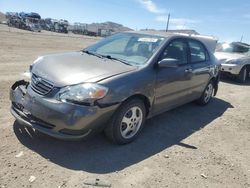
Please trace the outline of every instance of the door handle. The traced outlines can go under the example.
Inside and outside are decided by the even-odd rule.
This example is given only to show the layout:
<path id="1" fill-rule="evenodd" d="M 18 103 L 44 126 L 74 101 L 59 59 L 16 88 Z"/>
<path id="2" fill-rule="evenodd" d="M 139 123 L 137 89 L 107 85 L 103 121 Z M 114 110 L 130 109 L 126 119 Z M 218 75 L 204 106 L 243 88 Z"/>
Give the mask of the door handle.
<path id="1" fill-rule="evenodd" d="M 193 71 L 193 69 L 191 68 L 189 68 L 185 70 L 185 73 L 192 73 Z"/>

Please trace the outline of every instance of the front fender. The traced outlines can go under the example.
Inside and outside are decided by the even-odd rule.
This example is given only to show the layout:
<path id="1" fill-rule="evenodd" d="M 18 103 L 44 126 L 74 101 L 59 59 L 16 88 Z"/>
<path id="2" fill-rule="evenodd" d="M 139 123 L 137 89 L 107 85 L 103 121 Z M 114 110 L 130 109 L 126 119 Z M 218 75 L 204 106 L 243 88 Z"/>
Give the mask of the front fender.
<path id="1" fill-rule="evenodd" d="M 109 91 L 106 97 L 105 97 L 97 102 L 102 105 L 116 103 L 121 103 L 130 97 L 136 95 L 142 95 L 146 97 L 151 105 L 153 104 L 154 95 L 155 91 L 154 89 L 155 83 L 155 76 L 156 74 L 154 70 L 140 70 L 136 71 L 130 72 L 129 73 L 112 77 L 102 81 L 100 83 L 105 86 L 109 88 Z"/>

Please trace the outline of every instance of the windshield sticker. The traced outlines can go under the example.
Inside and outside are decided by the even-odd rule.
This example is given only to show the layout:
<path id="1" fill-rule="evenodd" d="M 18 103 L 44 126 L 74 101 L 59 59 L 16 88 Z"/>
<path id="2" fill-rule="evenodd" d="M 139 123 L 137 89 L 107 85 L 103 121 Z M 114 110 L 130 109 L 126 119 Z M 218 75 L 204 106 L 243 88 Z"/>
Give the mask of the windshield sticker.
<path id="1" fill-rule="evenodd" d="M 156 38 L 139 38 L 138 41 L 141 42 L 150 42 L 154 43 L 158 41 L 158 39 Z"/>

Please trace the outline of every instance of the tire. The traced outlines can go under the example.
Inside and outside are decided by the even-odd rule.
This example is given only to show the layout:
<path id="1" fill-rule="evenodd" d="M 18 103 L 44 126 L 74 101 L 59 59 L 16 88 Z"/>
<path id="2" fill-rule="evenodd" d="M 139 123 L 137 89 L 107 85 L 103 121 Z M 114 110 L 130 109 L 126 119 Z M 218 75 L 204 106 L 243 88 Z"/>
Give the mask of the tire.
<path id="1" fill-rule="evenodd" d="M 112 141 L 113 143 L 118 144 L 120 145 L 129 143 L 136 139 L 141 131 L 145 122 L 146 115 L 146 111 L 144 103 L 139 99 L 133 99 L 128 101 L 123 104 L 119 108 L 114 114 L 108 125 L 105 130 L 105 133 L 108 139 Z"/>
<path id="2" fill-rule="evenodd" d="M 202 96 L 197 100 L 197 102 L 198 104 L 203 106 L 208 104 L 211 100 L 213 96 L 214 92 L 214 85 L 212 81 L 210 81 L 207 85 L 204 91 L 203 92 Z"/>
<path id="3" fill-rule="evenodd" d="M 243 83 L 245 83 L 247 78 L 247 68 L 245 65 L 241 70 L 238 76 L 237 77 L 238 82 Z"/>

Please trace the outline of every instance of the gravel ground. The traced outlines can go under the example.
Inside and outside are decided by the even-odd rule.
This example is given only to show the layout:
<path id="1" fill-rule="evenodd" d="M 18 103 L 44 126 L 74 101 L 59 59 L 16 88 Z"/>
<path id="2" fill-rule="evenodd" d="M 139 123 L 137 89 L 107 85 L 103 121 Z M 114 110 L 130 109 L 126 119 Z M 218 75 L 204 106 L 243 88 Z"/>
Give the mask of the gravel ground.
<path id="1" fill-rule="evenodd" d="M 220 82 L 218 94 L 210 104 L 205 107 L 201 107 L 191 103 L 162 114 L 147 121 L 145 128 L 140 137 L 133 143 L 123 146 L 117 146 L 107 141 L 102 134 L 97 135 L 86 140 L 71 142 L 58 140 L 39 134 L 16 123 L 10 113 L 9 90 L 12 83 L 21 78 L 22 73 L 27 70 L 32 61 L 40 55 L 61 52 L 78 50 L 99 39 L 74 35 L 54 34 L 48 32 L 34 33 L 15 29 L 0 25 L 0 81 L 0 141 L 0 187 L 56 187 L 93 187 L 83 184 L 87 182 L 92 183 L 98 182 L 104 186 L 110 185 L 115 188 L 132 187 L 140 188 L 155 187 L 239 187 L 250 187 L 250 103 L 250 83 L 239 85 L 233 81 L 227 80 Z"/>

